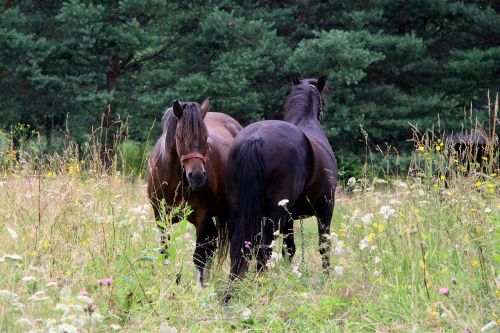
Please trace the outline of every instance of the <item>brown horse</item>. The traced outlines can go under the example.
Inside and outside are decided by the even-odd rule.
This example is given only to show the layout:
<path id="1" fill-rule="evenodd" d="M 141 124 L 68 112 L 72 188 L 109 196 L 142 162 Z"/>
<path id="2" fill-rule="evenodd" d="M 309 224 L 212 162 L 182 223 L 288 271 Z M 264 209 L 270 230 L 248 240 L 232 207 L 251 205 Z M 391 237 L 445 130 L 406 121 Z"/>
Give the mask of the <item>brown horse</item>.
<path id="1" fill-rule="evenodd" d="M 338 175 L 336 159 L 320 124 L 323 106 L 321 92 L 325 85 L 325 76 L 317 80 L 313 79 L 301 80 L 294 77 L 293 88 L 286 101 L 284 121 L 271 120 L 254 123 L 245 128 L 237 135 L 229 152 L 227 178 L 227 196 L 230 212 L 230 245 L 231 267 L 230 281 L 243 275 L 248 269 L 248 260 L 252 253 L 256 253 L 258 269 L 262 270 L 270 258 L 271 250 L 270 245 L 278 229 L 284 236 L 284 245 L 291 261 L 295 251 L 293 228 L 293 219 L 316 215 L 319 235 L 319 251 L 322 257 L 323 270 L 328 274 L 330 253 L 330 243 L 328 238 L 334 205 L 334 197 Z M 286 210 L 283 206 L 283 199 L 287 199 Z M 230 290 L 225 299 L 226 303 L 230 297 Z"/>
<path id="2" fill-rule="evenodd" d="M 175 101 L 172 108 L 167 109 L 162 120 L 163 133 L 156 143 L 148 162 L 148 195 L 154 211 L 155 219 L 161 222 L 163 209 L 168 213 L 172 208 L 183 203 L 188 203 L 193 211 L 188 220 L 196 227 L 196 246 L 193 258 L 197 271 L 196 278 L 198 283 L 202 285 L 209 272 L 210 261 L 216 248 L 217 229 L 212 218 L 223 220 L 226 214 L 225 185 L 227 157 L 232 142 L 237 133 L 242 129 L 239 123 L 229 116 L 221 113 L 209 112 L 210 105 L 208 99 L 200 105 L 194 102 L 181 102 Z M 166 239 L 164 235 L 164 228 L 160 227 L 162 248 L 166 250 Z M 161 206 L 164 199 L 164 207 Z"/>

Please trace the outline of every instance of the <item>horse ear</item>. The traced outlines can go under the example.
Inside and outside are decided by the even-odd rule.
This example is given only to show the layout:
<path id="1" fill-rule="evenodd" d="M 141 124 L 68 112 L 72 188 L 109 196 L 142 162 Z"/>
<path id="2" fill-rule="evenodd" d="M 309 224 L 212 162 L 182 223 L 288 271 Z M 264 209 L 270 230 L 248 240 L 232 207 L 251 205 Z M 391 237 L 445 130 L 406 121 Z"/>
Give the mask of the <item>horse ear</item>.
<path id="1" fill-rule="evenodd" d="M 319 92 L 321 93 L 325 86 L 326 82 L 326 75 L 324 75 L 320 77 L 317 82 L 316 86 Z"/>
<path id="2" fill-rule="evenodd" d="M 178 118 L 182 117 L 183 113 L 183 110 L 181 105 L 179 101 L 175 100 L 173 104 L 173 109 L 174 115 Z"/>
<path id="3" fill-rule="evenodd" d="M 206 98 L 202 104 L 200 110 L 202 119 L 204 119 L 208 111 L 210 111 L 210 105 L 209 98 Z"/>
<path id="4" fill-rule="evenodd" d="M 292 74 L 292 81 L 293 85 L 297 85 L 300 84 L 301 78 L 300 80 L 300 76 L 294 74 L 293 76 Z"/>

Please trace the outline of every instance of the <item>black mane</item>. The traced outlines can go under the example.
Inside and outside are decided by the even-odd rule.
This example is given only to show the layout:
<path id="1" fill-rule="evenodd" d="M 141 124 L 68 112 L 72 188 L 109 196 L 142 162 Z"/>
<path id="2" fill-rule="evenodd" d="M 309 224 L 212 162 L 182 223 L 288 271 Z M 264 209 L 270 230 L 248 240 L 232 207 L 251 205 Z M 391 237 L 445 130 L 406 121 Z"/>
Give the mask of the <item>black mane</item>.
<path id="1" fill-rule="evenodd" d="M 285 115 L 284 120 L 292 123 L 296 125 L 305 125 L 312 122 L 319 124 L 319 117 L 322 110 L 322 100 L 321 95 L 312 81 L 312 80 L 307 79 L 301 81 L 301 83 L 294 86 L 292 91 L 288 97 L 285 104 Z"/>

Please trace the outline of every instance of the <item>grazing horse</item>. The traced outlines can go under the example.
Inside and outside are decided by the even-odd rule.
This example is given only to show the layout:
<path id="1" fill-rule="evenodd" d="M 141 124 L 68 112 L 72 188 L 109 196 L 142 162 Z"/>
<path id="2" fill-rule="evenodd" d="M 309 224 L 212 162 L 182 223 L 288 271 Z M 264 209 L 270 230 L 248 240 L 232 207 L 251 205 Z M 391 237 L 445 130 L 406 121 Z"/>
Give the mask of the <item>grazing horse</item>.
<path id="1" fill-rule="evenodd" d="M 229 153 L 227 171 L 227 196 L 230 212 L 229 220 L 231 268 L 230 281 L 243 275 L 248 269 L 248 260 L 252 252 L 256 253 L 258 269 L 264 269 L 271 252 L 270 246 L 275 231 L 279 230 L 284 236 L 284 244 L 291 260 L 295 252 L 293 229 L 293 219 L 316 215 L 319 235 L 319 249 L 322 259 L 322 267 L 328 274 L 330 245 L 328 238 L 334 205 L 334 197 L 338 175 L 336 159 L 325 134 L 320 125 L 324 103 L 321 94 L 325 84 L 325 76 L 318 80 L 312 79 L 301 80 L 295 76 L 293 80 L 293 88 L 286 101 L 284 121 L 270 120 L 256 122 L 243 129 L 236 137 Z M 286 210 L 283 206 L 283 199 L 287 199 Z M 230 298 L 227 294 L 225 301 Z"/>
<path id="2" fill-rule="evenodd" d="M 196 278 L 198 284 L 202 285 L 209 272 L 210 261 L 215 250 L 217 237 L 217 229 L 212 218 L 216 218 L 220 222 L 226 217 L 225 186 L 227 157 L 232 142 L 237 133 L 242 129 L 239 123 L 229 116 L 221 113 L 208 112 L 210 107 L 208 98 L 200 105 L 194 102 L 181 102 L 175 101 L 172 108 L 167 109 L 162 120 L 163 133 L 154 146 L 148 162 L 148 195 L 153 208 L 156 221 L 162 220 L 162 212 L 170 212 L 172 208 L 184 203 L 188 203 L 193 211 L 188 220 L 196 227 L 196 246 L 193 259 L 197 271 Z M 166 239 L 164 235 L 164 229 L 160 225 L 162 248 L 166 250 Z M 174 223 L 178 221 L 174 218 Z"/>

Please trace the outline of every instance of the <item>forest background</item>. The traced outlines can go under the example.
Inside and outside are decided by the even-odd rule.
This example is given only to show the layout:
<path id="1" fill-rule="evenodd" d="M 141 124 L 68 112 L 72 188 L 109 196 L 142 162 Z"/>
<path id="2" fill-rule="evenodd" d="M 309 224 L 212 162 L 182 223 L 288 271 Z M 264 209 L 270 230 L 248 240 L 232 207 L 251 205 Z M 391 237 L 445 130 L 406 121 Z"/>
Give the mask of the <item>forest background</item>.
<path id="1" fill-rule="evenodd" d="M 99 140 L 108 144 L 110 161 L 120 151 L 127 151 L 125 158 L 132 169 L 140 172 L 144 158 L 161 130 L 159 124 L 163 112 L 175 99 L 201 101 L 207 97 L 211 98 L 212 110 L 229 114 L 245 125 L 261 119 L 282 119 L 284 101 L 289 90 L 292 73 L 314 78 L 326 73 L 328 86 L 323 125 L 345 175 L 359 175 L 367 147 L 379 147 L 403 168 L 412 148 L 410 124 L 421 130 L 433 129 L 437 132 L 462 132 L 465 120 L 489 130 L 487 109 L 489 92 L 492 99 L 500 89 L 500 2 L 493 0 L 458 1 L 448 0 L 361 0 L 307 1 L 131 1 L 7 1 L 0 4 L 0 128 L 9 133 L 11 145 L 19 145 L 22 138 L 37 133 L 37 148 L 40 153 L 52 154 L 64 150 L 71 140 L 83 146 L 100 130 Z M 125 139 L 113 146 L 118 133 Z"/>

